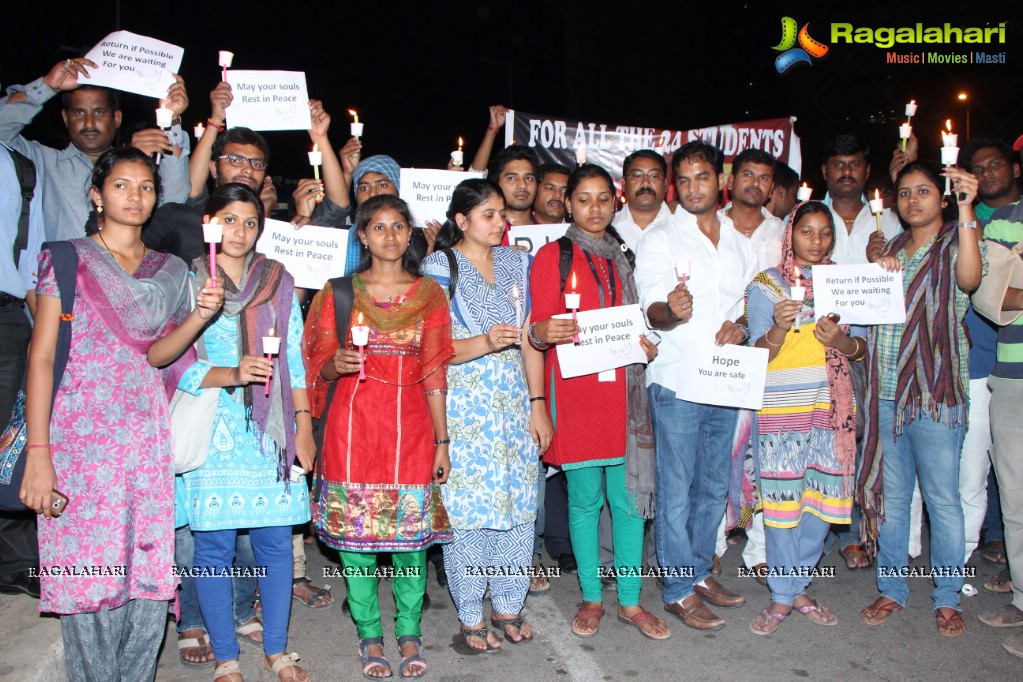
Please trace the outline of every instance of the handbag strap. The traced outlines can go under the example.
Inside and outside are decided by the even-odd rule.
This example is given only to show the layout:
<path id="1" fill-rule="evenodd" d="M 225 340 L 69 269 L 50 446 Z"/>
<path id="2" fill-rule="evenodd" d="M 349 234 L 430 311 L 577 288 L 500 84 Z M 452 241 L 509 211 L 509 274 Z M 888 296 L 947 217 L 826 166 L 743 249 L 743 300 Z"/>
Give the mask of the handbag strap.
<path id="1" fill-rule="evenodd" d="M 335 319 L 336 333 L 339 345 L 343 345 L 347 335 L 354 303 L 354 290 L 352 276 L 335 278 L 330 279 Z M 318 499 L 320 493 L 322 478 L 322 464 L 323 436 L 325 428 L 323 423 L 327 418 L 337 385 L 336 381 L 329 385 L 322 415 L 319 420 L 321 423 L 318 429 L 314 429 L 316 450 L 315 475 L 313 485 L 313 495 Z"/>
<path id="2" fill-rule="evenodd" d="M 74 303 L 77 281 L 78 253 L 70 241 L 57 241 L 43 244 L 43 249 L 49 249 L 53 268 L 61 299 L 61 312 L 54 358 L 51 406 L 61 382 L 70 354 Z"/>

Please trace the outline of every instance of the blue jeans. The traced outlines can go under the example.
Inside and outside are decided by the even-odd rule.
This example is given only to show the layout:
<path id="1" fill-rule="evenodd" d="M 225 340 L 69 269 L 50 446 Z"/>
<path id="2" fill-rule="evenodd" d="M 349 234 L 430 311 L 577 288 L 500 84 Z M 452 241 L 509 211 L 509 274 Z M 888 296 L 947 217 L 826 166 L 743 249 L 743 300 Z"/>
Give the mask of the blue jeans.
<path id="1" fill-rule="evenodd" d="M 249 529 L 249 535 L 258 568 L 266 572 L 257 576 L 263 610 L 263 648 L 266 655 L 271 656 L 285 651 L 291 609 L 293 569 L 292 527 L 288 525 Z M 237 660 L 240 646 L 235 638 L 232 610 L 232 579 L 227 576 L 198 576 L 194 582 L 199 604 L 217 661 Z M 194 563 L 196 567 L 221 572 L 231 567 L 235 552 L 237 530 L 232 529 L 194 533 L 195 549 Z"/>
<path id="2" fill-rule="evenodd" d="M 772 601 L 782 604 L 792 606 L 795 598 L 804 593 L 811 582 L 810 572 L 817 564 L 822 554 L 824 542 L 830 529 L 830 524 L 811 513 L 803 512 L 797 526 L 790 528 L 779 528 L 765 525 L 766 555 L 768 567 L 779 573 L 784 572 L 790 575 L 769 575 L 767 579 L 772 595 Z"/>
<path id="3" fill-rule="evenodd" d="M 541 460 L 538 465 L 537 496 L 537 512 L 534 524 L 534 531 L 533 554 L 541 555 L 543 544 L 543 540 L 545 528 L 545 515 L 546 481 L 547 467 Z"/>
<path id="4" fill-rule="evenodd" d="M 1004 531 L 1000 499 L 994 468 L 989 471 L 987 482 L 988 497 L 987 502 L 987 511 L 983 525 L 982 536 L 985 543 L 998 540 L 1004 541 Z"/>
<path id="5" fill-rule="evenodd" d="M 656 443 L 656 504 L 655 527 L 657 555 L 660 566 L 674 575 L 665 576 L 663 598 L 665 603 L 676 602 L 693 594 L 693 585 L 709 577 L 716 543 L 717 530 L 725 511 L 732 445 L 738 416 L 738 409 L 698 404 L 676 399 L 674 391 L 653 383 L 648 389 Z"/>
<path id="6" fill-rule="evenodd" d="M 195 590 L 195 578 L 187 575 L 182 575 L 179 595 L 180 615 L 177 625 L 177 633 L 195 629 L 206 631 Z M 253 607 L 256 597 L 256 579 L 252 577 L 238 577 L 233 579 L 233 616 L 236 628 L 258 616 Z M 192 568 L 194 553 L 194 538 L 189 526 L 185 525 L 175 531 L 175 562 L 178 568 L 183 570 Z M 248 534 L 238 534 L 235 549 L 235 557 L 234 566 L 239 567 L 254 567 L 255 560 Z"/>
<path id="7" fill-rule="evenodd" d="M 930 566 L 939 571 L 953 571 L 955 575 L 934 577 L 933 608 L 960 608 L 959 592 L 962 587 L 965 546 L 964 516 L 959 494 L 959 462 L 966 426 L 952 428 L 933 420 L 925 413 L 904 427 L 903 433 L 896 438 L 894 434 L 894 400 L 879 400 L 878 429 L 883 448 L 883 484 L 885 519 L 880 528 L 877 564 L 877 586 L 882 595 L 905 606 L 910 592 L 905 578 L 897 573 L 906 567 L 910 528 L 910 506 L 917 477 L 930 520 Z"/>

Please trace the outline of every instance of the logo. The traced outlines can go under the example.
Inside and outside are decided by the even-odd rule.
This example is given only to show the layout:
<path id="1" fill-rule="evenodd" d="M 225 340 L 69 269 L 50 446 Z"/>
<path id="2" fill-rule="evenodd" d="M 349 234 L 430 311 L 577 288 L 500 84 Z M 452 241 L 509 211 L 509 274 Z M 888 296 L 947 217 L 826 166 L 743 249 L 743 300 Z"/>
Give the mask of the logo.
<path id="1" fill-rule="evenodd" d="M 791 17 L 782 17 L 782 38 L 778 45 L 774 46 L 773 50 L 781 52 L 775 59 L 775 67 L 779 74 L 784 73 L 795 65 L 801 62 L 812 64 L 812 59 L 819 59 L 828 53 L 829 47 L 811 37 L 808 32 L 808 24 L 804 24 L 797 32 L 797 22 Z M 798 41 L 798 47 L 795 46 Z"/>

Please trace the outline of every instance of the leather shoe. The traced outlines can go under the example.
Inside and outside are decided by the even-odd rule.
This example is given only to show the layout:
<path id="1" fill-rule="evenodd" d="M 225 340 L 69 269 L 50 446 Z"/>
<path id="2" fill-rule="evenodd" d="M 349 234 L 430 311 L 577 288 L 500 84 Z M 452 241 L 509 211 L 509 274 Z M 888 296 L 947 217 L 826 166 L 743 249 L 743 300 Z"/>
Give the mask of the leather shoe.
<path id="1" fill-rule="evenodd" d="M 698 584 L 694 585 L 694 590 L 698 596 L 707 602 L 716 606 L 725 607 L 736 607 L 744 605 L 747 600 L 745 596 L 730 591 L 723 586 L 713 577 L 709 577 L 704 581 L 704 585 Z"/>
<path id="2" fill-rule="evenodd" d="M 719 630 L 725 626 L 725 621 L 705 606 L 698 595 L 694 594 L 680 601 L 665 604 L 665 610 L 677 617 L 687 626 L 702 631 Z"/>
<path id="3" fill-rule="evenodd" d="M 569 573 L 577 572 L 577 563 L 573 554 L 569 553 L 565 553 L 557 556 L 557 561 L 562 572 Z"/>
<path id="4" fill-rule="evenodd" d="M 0 594 L 8 594 L 13 595 L 22 594 L 27 595 L 36 599 L 40 599 L 40 593 L 41 585 L 38 577 L 29 577 L 27 570 L 19 573 L 12 575 L 0 581 Z"/>

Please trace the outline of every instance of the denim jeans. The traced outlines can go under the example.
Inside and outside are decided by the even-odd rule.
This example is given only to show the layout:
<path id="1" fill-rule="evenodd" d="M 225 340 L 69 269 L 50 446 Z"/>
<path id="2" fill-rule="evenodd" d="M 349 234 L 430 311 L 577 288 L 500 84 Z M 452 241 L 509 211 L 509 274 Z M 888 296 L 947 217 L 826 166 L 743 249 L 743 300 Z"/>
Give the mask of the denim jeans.
<path id="1" fill-rule="evenodd" d="M 732 445 L 738 416 L 738 409 L 699 404 L 677 399 L 674 392 L 658 384 L 648 387 L 656 444 L 656 504 L 655 527 L 658 562 L 670 574 L 664 579 L 664 603 L 676 602 L 693 594 L 693 586 L 710 576 L 718 526 L 725 511 Z"/>
<path id="2" fill-rule="evenodd" d="M 960 608 L 959 591 L 963 585 L 965 538 L 963 510 L 959 495 L 960 454 L 966 430 L 965 425 L 953 428 L 933 420 L 926 412 L 907 425 L 897 438 L 894 434 L 894 400 L 879 400 L 878 428 L 883 448 L 883 483 L 885 519 L 880 528 L 877 564 L 877 586 L 882 595 L 905 606 L 910 592 L 905 578 L 897 573 L 905 568 L 909 544 L 910 522 L 910 506 L 915 483 L 918 478 L 930 520 L 930 566 L 937 571 L 951 571 L 957 574 L 934 577 L 933 608 Z"/>
<path id="3" fill-rule="evenodd" d="M 179 597 L 180 609 L 180 617 L 177 624 L 178 633 L 193 629 L 207 630 L 203 620 L 195 590 L 195 578 L 183 574 L 181 578 L 181 585 Z M 256 596 L 256 579 L 252 577 L 237 577 L 232 579 L 233 585 L 233 620 L 236 628 L 257 616 L 253 606 Z M 194 538 L 189 526 L 185 525 L 175 531 L 175 562 L 179 569 L 192 569 L 195 549 Z M 238 567 L 255 567 L 255 559 L 248 534 L 239 533 L 236 540 L 234 565 Z"/>

